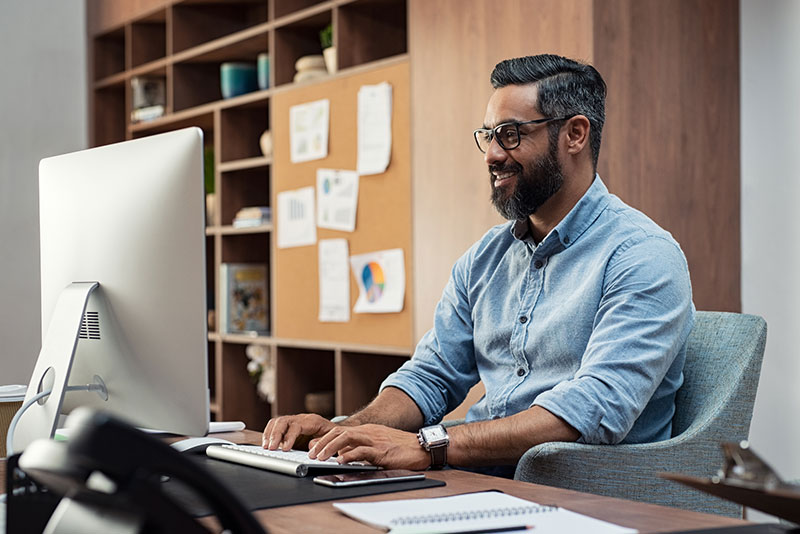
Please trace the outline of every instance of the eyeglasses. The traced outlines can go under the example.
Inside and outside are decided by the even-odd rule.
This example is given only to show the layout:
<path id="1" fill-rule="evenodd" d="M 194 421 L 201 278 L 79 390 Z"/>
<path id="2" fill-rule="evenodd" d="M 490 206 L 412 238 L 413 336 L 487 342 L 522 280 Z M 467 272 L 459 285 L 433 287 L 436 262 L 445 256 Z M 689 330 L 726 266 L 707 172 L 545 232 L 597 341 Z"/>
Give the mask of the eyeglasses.
<path id="1" fill-rule="evenodd" d="M 545 118 L 519 122 L 518 121 L 503 123 L 491 129 L 483 128 L 476 129 L 473 134 L 476 143 L 479 149 L 482 153 L 486 153 L 493 139 L 496 139 L 501 148 L 508 150 L 516 149 L 520 144 L 521 138 L 519 127 L 526 124 L 540 124 L 557 120 L 566 120 L 572 117 L 549 118 Z"/>

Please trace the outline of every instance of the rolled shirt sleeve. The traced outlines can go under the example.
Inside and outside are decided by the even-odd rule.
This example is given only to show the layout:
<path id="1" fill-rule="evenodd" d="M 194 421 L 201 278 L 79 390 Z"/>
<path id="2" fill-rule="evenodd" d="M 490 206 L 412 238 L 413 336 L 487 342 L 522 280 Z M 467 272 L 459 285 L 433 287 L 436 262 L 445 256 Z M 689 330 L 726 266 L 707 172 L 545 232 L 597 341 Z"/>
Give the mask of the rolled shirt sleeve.
<path id="1" fill-rule="evenodd" d="M 457 261 L 435 311 L 433 328 L 425 334 L 418 344 L 413 357 L 382 383 L 380 390 L 390 386 L 400 389 L 412 398 L 422 412 L 425 425 L 436 424 L 447 413 L 455 408 L 463 401 L 470 389 L 479 379 L 474 353 L 471 308 L 466 295 L 466 283 L 468 258 L 472 250 Z"/>

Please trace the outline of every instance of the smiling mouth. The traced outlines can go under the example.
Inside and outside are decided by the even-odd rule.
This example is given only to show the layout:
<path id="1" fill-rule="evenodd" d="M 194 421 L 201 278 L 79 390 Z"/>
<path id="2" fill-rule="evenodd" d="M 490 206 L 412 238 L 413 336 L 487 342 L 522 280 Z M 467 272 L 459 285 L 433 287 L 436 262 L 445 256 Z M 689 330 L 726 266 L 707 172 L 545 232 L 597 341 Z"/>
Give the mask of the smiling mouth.
<path id="1" fill-rule="evenodd" d="M 509 183 L 517 174 L 516 172 L 497 172 L 492 174 L 494 178 L 493 184 L 495 188 L 502 187 Z"/>

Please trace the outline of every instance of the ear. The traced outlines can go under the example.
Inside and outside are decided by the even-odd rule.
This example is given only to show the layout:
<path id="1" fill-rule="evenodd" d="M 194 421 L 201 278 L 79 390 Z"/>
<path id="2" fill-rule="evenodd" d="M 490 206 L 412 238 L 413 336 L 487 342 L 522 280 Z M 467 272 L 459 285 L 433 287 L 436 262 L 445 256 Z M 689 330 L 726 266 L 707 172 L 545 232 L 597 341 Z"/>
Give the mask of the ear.
<path id="1" fill-rule="evenodd" d="M 590 124 L 588 118 L 583 115 L 576 115 L 568 120 L 563 129 L 566 135 L 566 145 L 567 153 L 571 155 L 576 155 L 582 151 L 589 143 Z"/>

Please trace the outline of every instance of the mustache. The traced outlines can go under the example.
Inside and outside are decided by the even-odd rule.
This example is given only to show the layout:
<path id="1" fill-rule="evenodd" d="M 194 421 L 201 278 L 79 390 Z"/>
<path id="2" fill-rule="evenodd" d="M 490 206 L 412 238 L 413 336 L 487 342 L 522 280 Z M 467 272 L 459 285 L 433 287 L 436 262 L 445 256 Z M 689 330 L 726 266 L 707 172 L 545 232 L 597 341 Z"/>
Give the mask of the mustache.
<path id="1" fill-rule="evenodd" d="M 495 173 L 514 172 L 518 173 L 522 171 L 522 166 L 518 163 L 514 162 L 510 162 L 505 164 L 492 164 L 488 166 L 489 173 Z"/>

